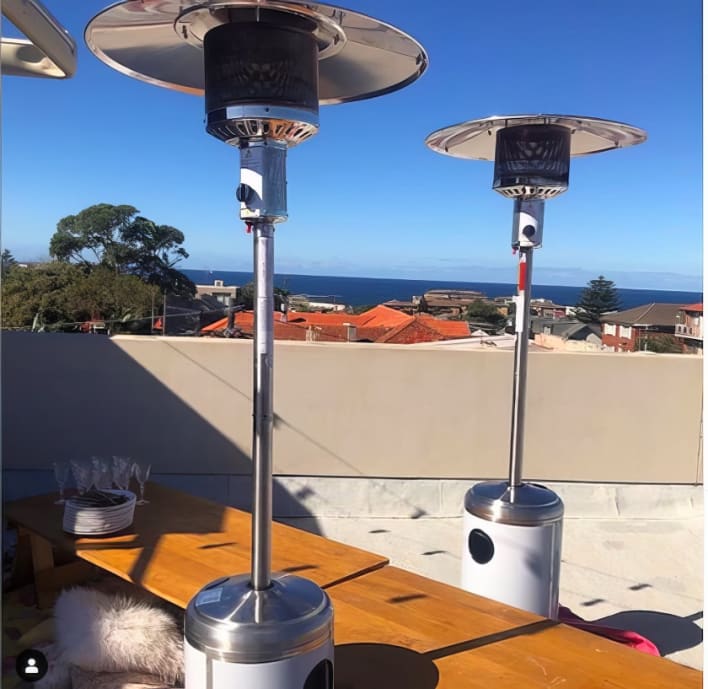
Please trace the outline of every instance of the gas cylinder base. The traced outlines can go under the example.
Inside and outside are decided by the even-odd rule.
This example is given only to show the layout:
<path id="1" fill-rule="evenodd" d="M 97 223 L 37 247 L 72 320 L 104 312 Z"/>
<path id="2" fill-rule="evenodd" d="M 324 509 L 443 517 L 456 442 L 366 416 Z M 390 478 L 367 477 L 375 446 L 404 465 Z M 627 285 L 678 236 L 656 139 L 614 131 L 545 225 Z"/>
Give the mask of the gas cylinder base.
<path id="1" fill-rule="evenodd" d="M 561 556 L 563 503 L 553 491 L 536 484 L 525 484 L 515 487 L 513 495 L 508 482 L 483 482 L 470 489 L 466 495 L 463 525 L 464 532 L 461 587 L 470 592 L 552 619 L 558 617 L 558 592 Z"/>
<path id="2" fill-rule="evenodd" d="M 247 687 L 251 689 L 332 689 L 334 652 L 333 635 L 333 611 L 328 595 L 311 581 L 290 575 L 275 575 L 267 589 L 255 591 L 247 574 L 214 581 L 203 588 L 189 603 L 185 620 L 185 689 L 230 689 L 234 687 Z"/>
<path id="3" fill-rule="evenodd" d="M 279 661 L 263 663 L 231 663 L 208 655 L 185 642 L 185 689 L 230 689 L 241 687 L 252 689 L 333 689 L 333 645 L 324 645 L 303 654 Z"/>

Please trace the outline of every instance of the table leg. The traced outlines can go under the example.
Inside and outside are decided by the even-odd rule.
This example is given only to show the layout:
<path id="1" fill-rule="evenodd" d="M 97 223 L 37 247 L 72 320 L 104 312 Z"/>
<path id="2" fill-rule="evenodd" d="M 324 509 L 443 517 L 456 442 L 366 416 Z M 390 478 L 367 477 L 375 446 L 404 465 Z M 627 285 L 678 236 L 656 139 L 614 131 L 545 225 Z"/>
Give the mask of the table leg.
<path id="1" fill-rule="evenodd" d="M 37 604 L 40 609 L 51 607 L 54 601 L 54 597 L 48 589 L 47 584 L 48 575 L 54 568 L 54 557 L 53 548 L 50 542 L 36 534 L 30 532 L 30 541 L 37 599 Z"/>
<path id="2" fill-rule="evenodd" d="M 51 543 L 37 534 L 29 532 L 37 603 L 38 608 L 43 609 L 52 607 L 58 594 L 65 588 L 82 583 L 91 577 L 96 569 L 91 564 L 81 560 L 76 560 L 67 564 L 59 566 L 55 565 L 53 548 Z"/>

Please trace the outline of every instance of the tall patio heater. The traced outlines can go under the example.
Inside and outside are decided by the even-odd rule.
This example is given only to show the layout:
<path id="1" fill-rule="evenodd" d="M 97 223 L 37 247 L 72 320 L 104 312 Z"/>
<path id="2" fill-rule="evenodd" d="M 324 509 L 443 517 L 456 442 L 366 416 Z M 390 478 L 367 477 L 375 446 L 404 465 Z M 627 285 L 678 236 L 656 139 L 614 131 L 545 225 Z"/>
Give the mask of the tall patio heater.
<path id="1" fill-rule="evenodd" d="M 333 658 L 332 609 L 328 595 L 308 579 L 271 572 L 273 383 L 273 321 L 274 225 L 286 220 L 286 151 L 317 133 L 319 105 L 359 100 L 395 91 L 416 80 L 427 69 L 427 54 L 416 41 L 393 27 L 364 15 L 327 5 L 296 0 L 131 0 L 109 7 L 91 20 L 84 35 L 89 48 L 104 62 L 123 73 L 155 85 L 205 97 L 207 133 L 240 149 L 240 181 L 236 193 L 241 215 L 254 237 L 255 323 L 253 351 L 253 467 L 252 572 L 210 582 L 189 602 L 185 623 L 186 689 L 219 689 L 236 686 L 251 689 L 327 689 L 332 687 Z"/>
<path id="2" fill-rule="evenodd" d="M 549 115 L 517 115 L 488 117 L 444 128 L 429 135 L 425 143 L 434 151 L 459 158 L 495 161 L 493 189 L 514 201 L 511 247 L 519 253 L 518 289 L 515 318 L 516 339 L 514 361 L 509 472 L 507 481 L 487 481 L 476 484 L 465 495 L 464 538 L 462 557 L 462 587 L 472 592 L 551 618 L 558 616 L 558 592 L 561 552 L 563 504 L 559 496 L 548 488 L 522 479 L 526 385 L 533 250 L 541 246 L 545 201 L 567 191 L 571 158 L 641 143 L 647 138 L 644 131 L 625 124 L 588 117 Z"/>

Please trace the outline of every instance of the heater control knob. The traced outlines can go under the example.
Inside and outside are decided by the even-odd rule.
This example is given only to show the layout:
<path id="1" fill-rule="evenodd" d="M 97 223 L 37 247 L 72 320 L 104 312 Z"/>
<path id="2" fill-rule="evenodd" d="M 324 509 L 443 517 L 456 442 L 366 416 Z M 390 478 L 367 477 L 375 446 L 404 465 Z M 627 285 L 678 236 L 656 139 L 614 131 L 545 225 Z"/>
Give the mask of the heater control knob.
<path id="1" fill-rule="evenodd" d="M 236 192 L 236 197 L 239 202 L 243 203 L 247 203 L 251 197 L 253 192 L 252 188 L 246 184 L 242 183 L 237 186 Z"/>
<path id="2" fill-rule="evenodd" d="M 492 540 L 485 532 L 480 529 L 473 529 L 470 533 L 468 539 L 468 548 L 473 560 L 479 564 L 486 564 L 493 558 L 495 549 Z"/>

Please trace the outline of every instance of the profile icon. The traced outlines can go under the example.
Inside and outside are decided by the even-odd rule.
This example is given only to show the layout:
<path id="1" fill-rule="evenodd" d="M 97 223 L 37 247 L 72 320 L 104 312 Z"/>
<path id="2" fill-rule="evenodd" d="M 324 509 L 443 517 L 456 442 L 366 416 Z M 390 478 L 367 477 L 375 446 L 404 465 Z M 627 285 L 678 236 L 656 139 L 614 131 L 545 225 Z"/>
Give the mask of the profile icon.
<path id="1" fill-rule="evenodd" d="M 29 682 L 34 682 L 40 680 L 47 673 L 48 667 L 48 662 L 44 654 L 39 651 L 32 649 L 27 649 L 19 654 L 16 659 L 16 669 L 17 673 L 22 680 Z"/>

